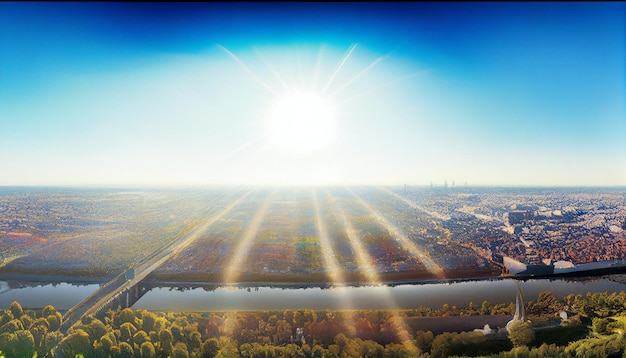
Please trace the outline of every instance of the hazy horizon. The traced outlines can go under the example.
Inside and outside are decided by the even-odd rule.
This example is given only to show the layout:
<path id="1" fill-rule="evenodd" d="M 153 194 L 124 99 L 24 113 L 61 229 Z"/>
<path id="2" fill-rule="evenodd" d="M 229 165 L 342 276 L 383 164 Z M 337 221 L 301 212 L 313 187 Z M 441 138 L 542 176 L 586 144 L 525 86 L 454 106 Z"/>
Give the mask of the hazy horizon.
<path id="1" fill-rule="evenodd" d="M 625 49 L 626 39 L 626 3 L 260 3 L 31 3 L 1 2 L 0 7 L 0 45 L 0 168 L 0 186 L 93 187 L 196 187 L 222 185 L 283 186 L 334 185 L 414 186 L 497 187 L 613 187 L 626 185 Z"/>
<path id="2" fill-rule="evenodd" d="M 178 185 L 174 184 L 170 185 L 146 185 L 142 184 L 128 185 L 113 184 L 103 185 L 86 184 L 78 185 L 0 185 L 0 189 L 57 189 L 61 190 L 66 189 L 71 190 L 75 189 L 82 190 L 152 190 L 157 191 L 162 190 L 166 191 L 173 190 L 236 189 L 264 190 L 268 189 L 277 190 L 285 189 L 294 190 L 300 189 L 307 190 L 317 188 L 405 188 L 410 189 L 477 189 L 548 189 L 617 189 L 626 188 L 626 185 L 476 185 L 464 184 L 446 185 L 441 183 L 437 184 L 388 184 L 384 185 L 362 184 L 248 184 L 196 184 Z"/>

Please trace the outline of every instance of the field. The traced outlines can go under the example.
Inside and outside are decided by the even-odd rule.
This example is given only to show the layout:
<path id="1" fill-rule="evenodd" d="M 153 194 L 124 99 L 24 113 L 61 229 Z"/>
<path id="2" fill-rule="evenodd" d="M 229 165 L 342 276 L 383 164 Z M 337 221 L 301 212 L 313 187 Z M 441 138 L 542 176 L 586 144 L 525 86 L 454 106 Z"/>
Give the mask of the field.
<path id="1" fill-rule="evenodd" d="M 0 274 L 30 274 L 64 277 L 110 278 L 155 252 L 166 249 L 187 238 L 192 238 L 149 276 L 151 280 L 216 282 L 368 284 L 388 282 L 500 276 L 508 273 L 502 263 L 504 255 L 523 262 L 543 261 L 580 263 L 624 258 L 626 200 L 622 191 L 607 189 L 571 189 L 399 188 L 356 187 L 352 188 L 299 187 L 271 188 L 218 187 L 182 190 L 150 190 L 3 188 L 0 194 Z M 591 245 L 600 239 L 607 245 Z"/>

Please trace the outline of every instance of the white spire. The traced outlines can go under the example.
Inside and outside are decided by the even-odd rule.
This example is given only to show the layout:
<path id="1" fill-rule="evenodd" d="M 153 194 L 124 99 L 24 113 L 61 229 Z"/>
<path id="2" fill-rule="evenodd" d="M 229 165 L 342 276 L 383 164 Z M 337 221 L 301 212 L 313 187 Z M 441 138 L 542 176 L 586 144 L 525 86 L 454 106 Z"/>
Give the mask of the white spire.
<path id="1" fill-rule="evenodd" d="M 515 313 L 511 321 L 508 322 L 506 326 L 508 332 L 511 323 L 517 321 L 521 321 L 525 322 L 527 320 L 526 318 L 525 307 L 523 298 L 520 287 L 517 281 L 515 281 L 516 286 L 517 290 L 516 301 L 516 308 Z"/>

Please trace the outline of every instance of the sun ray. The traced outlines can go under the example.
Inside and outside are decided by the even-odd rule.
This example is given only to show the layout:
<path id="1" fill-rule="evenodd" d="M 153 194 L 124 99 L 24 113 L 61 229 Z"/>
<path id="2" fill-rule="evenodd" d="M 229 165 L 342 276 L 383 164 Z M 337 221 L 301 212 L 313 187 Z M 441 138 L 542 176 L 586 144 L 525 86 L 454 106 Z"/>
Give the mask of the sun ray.
<path id="1" fill-rule="evenodd" d="M 327 190 L 327 196 L 331 198 L 332 207 L 332 211 L 343 225 L 347 237 L 356 255 L 357 262 L 360 268 L 365 271 L 365 276 L 369 284 L 375 286 L 381 286 L 382 282 L 374 266 L 371 264 L 372 260 L 369 254 L 358 237 L 355 229 L 345 213 L 345 210 L 337 204 L 337 199 Z M 384 292 L 384 298 L 393 316 L 392 323 L 395 332 L 398 338 L 407 349 L 412 352 L 418 351 L 413 342 L 413 338 L 405 321 L 398 313 L 398 306 L 387 288 Z"/>
<path id="2" fill-rule="evenodd" d="M 274 192 L 272 192 L 267 197 L 259 209 L 258 209 L 243 235 L 238 242 L 234 252 L 224 270 L 224 284 L 231 285 L 235 285 L 246 258 L 247 257 L 253 242 L 259 230 L 260 225 L 263 220 L 268 208 L 270 205 Z"/>
<path id="3" fill-rule="evenodd" d="M 260 60 L 262 64 L 266 66 L 275 78 L 278 80 L 282 87 L 284 92 L 288 92 L 292 90 L 292 89 L 278 73 L 275 68 L 271 65 L 257 49 L 253 50 Z"/>
<path id="4" fill-rule="evenodd" d="M 419 70 L 390 80 L 376 86 L 371 86 L 367 87 L 367 89 L 349 97 L 342 99 L 342 102 L 349 102 L 373 93 L 379 92 L 382 90 L 399 82 L 405 81 L 413 77 L 429 72 L 429 70 Z"/>
<path id="5" fill-rule="evenodd" d="M 172 252 L 179 252 L 187 247 L 200 236 L 206 232 L 210 226 L 220 219 L 229 212 L 246 198 L 251 192 L 251 190 L 249 190 L 240 197 L 231 203 L 221 211 L 211 217 L 205 222 L 190 234 L 185 240 L 181 242 L 177 245 L 172 248 Z"/>
<path id="6" fill-rule="evenodd" d="M 412 208 L 420 211 L 436 219 L 446 221 L 451 218 L 447 215 L 442 214 L 432 211 L 428 210 L 424 208 L 404 197 L 386 188 L 378 187 L 378 189 L 389 195 L 402 201 L 408 205 Z"/>
<path id="7" fill-rule="evenodd" d="M 228 164 L 241 153 L 245 151 L 249 148 L 260 142 L 263 138 L 263 136 L 258 136 L 246 142 L 245 142 L 234 149 L 233 150 L 223 154 L 221 157 L 216 158 L 215 163 L 218 165 Z"/>
<path id="8" fill-rule="evenodd" d="M 345 291 L 346 287 L 346 281 L 331 243 L 326 226 L 322 217 L 318 200 L 315 189 L 312 189 L 312 196 L 316 221 L 316 226 L 318 233 L 323 258 L 328 277 L 332 283 L 339 292 L 340 304 L 343 309 L 349 309 L 353 307 L 352 302 L 348 294 L 349 291 Z M 351 314 L 346 314 L 344 318 L 349 326 L 354 326 L 354 322 Z"/>
<path id="9" fill-rule="evenodd" d="M 384 57 L 379 57 L 349 80 L 347 81 L 340 87 L 331 93 L 329 96 L 331 98 L 335 97 L 337 94 L 350 85 L 355 81 L 361 77 L 370 70 L 377 64 L 387 58 L 387 56 L 382 56 Z"/>
<path id="10" fill-rule="evenodd" d="M 305 60 L 304 61 L 302 52 L 297 49 L 296 54 L 296 69 L 297 83 L 297 87 L 300 91 L 303 87 L 309 89 L 310 89 L 310 83 L 305 83 L 308 81 L 304 78 L 303 74 L 309 72 L 302 69 L 307 66 L 304 64 Z"/>
<path id="11" fill-rule="evenodd" d="M 370 212 L 379 223 L 383 225 L 396 240 L 402 249 L 415 256 L 420 260 L 427 270 L 439 278 L 444 278 L 444 271 L 435 261 L 418 248 L 416 244 L 413 242 L 397 228 L 393 225 L 378 212 L 350 189 L 346 188 L 354 197 L 360 205 Z"/>
<path id="12" fill-rule="evenodd" d="M 338 206 L 336 198 L 332 195 L 328 189 L 326 189 L 327 193 L 326 195 L 331 198 L 331 207 L 332 213 L 341 223 L 345 233 L 356 255 L 356 259 L 360 269 L 364 271 L 368 283 L 378 286 L 381 282 L 375 269 L 371 262 L 371 258 L 361 241 L 357 236 L 357 234 L 350 220 L 349 221 L 344 209 L 342 207 Z"/>
<path id="13" fill-rule="evenodd" d="M 320 68 L 322 60 L 323 53 L 325 48 L 326 47 L 322 44 L 319 49 L 316 60 L 313 70 L 312 79 L 312 88 L 316 90 L 319 84 L 320 76 Z"/>
<path id="14" fill-rule="evenodd" d="M 351 45 L 347 52 L 346 53 L 342 58 L 339 63 L 336 67 L 331 76 L 321 91 L 321 95 L 324 95 L 329 86 L 331 85 L 334 79 L 341 69 L 345 63 L 350 57 L 355 49 L 357 45 L 356 43 L 352 45 Z"/>
<path id="15" fill-rule="evenodd" d="M 223 46 L 218 44 L 217 46 L 227 53 L 230 57 L 234 59 L 255 81 L 261 85 L 271 93 L 275 96 L 279 94 L 274 90 L 261 79 L 240 59 L 233 53 L 229 50 Z"/>
<path id="16" fill-rule="evenodd" d="M 341 268 L 338 262 L 333 248 L 329 238 L 325 224 L 321 216 L 318 199 L 314 189 L 313 188 L 312 193 L 316 222 L 316 226 L 322 251 L 322 255 L 327 273 L 329 278 L 333 284 L 340 287 L 345 286 L 346 282 Z"/>

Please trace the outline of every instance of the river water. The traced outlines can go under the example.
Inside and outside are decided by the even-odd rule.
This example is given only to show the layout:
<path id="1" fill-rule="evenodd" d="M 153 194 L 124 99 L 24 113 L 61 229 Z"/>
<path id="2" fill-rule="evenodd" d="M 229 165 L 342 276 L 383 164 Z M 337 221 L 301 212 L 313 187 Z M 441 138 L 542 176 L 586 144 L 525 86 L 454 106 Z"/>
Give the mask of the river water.
<path id="1" fill-rule="evenodd" d="M 80 285 L 68 283 L 40 284 L 36 286 L 32 286 L 28 283 L 22 283 L 17 286 L 0 280 L 0 308 L 7 309 L 13 301 L 17 301 L 25 308 L 41 308 L 50 304 L 59 310 L 66 310 L 81 301 L 93 292 L 99 288 L 99 284 L 92 284 Z"/>
<path id="2" fill-rule="evenodd" d="M 518 281 L 511 279 L 420 284 L 406 284 L 394 286 L 373 286 L 361 287 L 288 289 L 267 287 L 251 288 L 218 288 L 206 289 L 202 288 L 184 289 L 173 287 L 154 288 L 142 297 L 132 308 L 159 311 L 206 311 L 229 310 L 272 310 L 295 309 L 390 309 L 397 308 L 408 309 L 423 306 L 438 308 L 444 303 L 460 306 L 465 306 L 471 301 L 479 305 L 484 299 L 493 304 L 515 302 L 517 281 L 526 300 L 536 299 L 540 291 L 550 291 L 559 297 L 573 293 L 626 291 L 626 284 L 613 281 L 609 276 L 600 278 L 569 280 L 530 280 Z M 41 308 L 50 303 L 60 310 L 68 309 L 99 288 L 98 284 L 74 285 L 68 283 L 52 284 L 42 284 L 38 286 L 16 285 L 0 281 L 0 308 L 8 308 L 13 301 L 19 301 L 24 308 Z"/>

